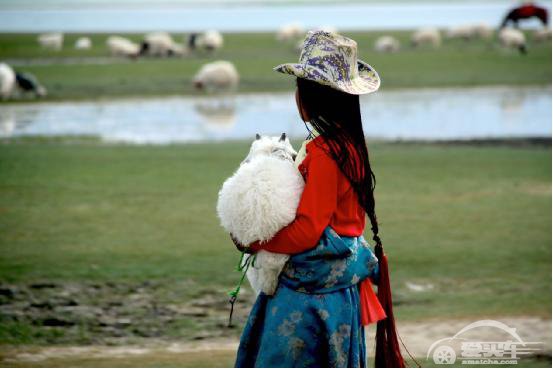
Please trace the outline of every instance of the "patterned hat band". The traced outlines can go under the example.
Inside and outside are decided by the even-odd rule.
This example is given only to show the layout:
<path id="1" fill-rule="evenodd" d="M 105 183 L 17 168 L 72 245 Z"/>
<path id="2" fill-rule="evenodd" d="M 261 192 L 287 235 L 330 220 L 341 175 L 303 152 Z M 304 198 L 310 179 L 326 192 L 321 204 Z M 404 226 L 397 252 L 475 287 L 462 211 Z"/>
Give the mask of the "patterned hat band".
<path id="1" fill-rule="evenodd" d="M 369 64 L 357 59 L 357 43 L 353 40 L 338 34 L 322 31 L 310 31 L 306 36 L 300 56 L 299 63 L 288 63 L 279 65 L 274 68 L 275 71 L 314 81 L 344 92 L 358 95 L 377 91 L 380 85 L 380 79 L 376 71 Z"/>

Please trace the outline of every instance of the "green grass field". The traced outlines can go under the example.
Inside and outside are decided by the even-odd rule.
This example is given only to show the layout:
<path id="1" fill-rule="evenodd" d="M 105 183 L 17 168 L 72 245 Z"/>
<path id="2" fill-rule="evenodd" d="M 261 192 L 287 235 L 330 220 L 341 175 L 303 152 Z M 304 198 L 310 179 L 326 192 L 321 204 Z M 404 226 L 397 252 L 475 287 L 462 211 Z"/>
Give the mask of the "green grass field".
<path id="1" fill-rule="evenodd" d="M 41 50 L 34 34 L 0 34 L 0 60 L 14 60 L 29 63 L 15 68 L 36 75 L 49 91 L 48 100 L 78 99 L 135 95 L 195 94 L 191 85 L 192 77 L 204 63 L 220 59 L 233 61 L 241 75 L 240 92 L 248 92 L 289 90 L 293 85 L 293 79 L 272 71 L 272 67 L 285 62 L 294 62 L 299 58 L 294 43 L 278 43 L 272 33 L 246 33 L 242 34 L 225 34 L 225 47 L 212 55 L 194 55 L 179 59 L 145 59 L 134 61 L 119 59 L 102 60 L 102 65 L 86 59 L 109 56 L 104 42 L 108 34 L 92 34 L 93 48 L 87 51 L 79 51 L 72 49 L 77 34 L 66 35 L 65 48 L 60 52 Z M 428 47 L 413 49 L 409 47 L 409 31 L 381 32 L 342 32 L 357 41 L 359 46 L 359 56 L 377 69 L 382 79 L 382 88 L 430 86 L 521 85 L 551 85 L 551 43 L 536 44 L 530 41 L 528 55 L 524 56 L 515 51 L 501 49 L 495 41 L 476 41 L 467 43 L 457 40 L 445 40 L 442 47 L 435 50 Z M 396 54 L 379 54 L 372 51 L 375 39 L 384 34 L 392 34 L 399 38 L 404 49 Z M 127 36 L 137 42 L 142 37 L 135 34 Z M 183 39 L 182 35 L 174 35 L 177 42 Z"/>
<path id="2" fill-rule="evenodd" d="M 215 217 L 215 203 L 219 187 L 245 155 L 249 145 L 245 142 L 157 146 L 107 145 L 90 140 L 70 141 L 30 138 L 0 142 L 0 286 L 18 286 L 18 294 L 31 291 L 22 287 L 31 284 L 65 283 L 69 286 L 112 286 L 103 294 L 117 294 L 123 317 L 131 316 L 139 326 L 164 326 L 162 338 L 187 343 L 199 332 L 211 331 L 214 336 L 238 337 L 246 316 L 238 314 L 235 329 L 223 329 L 227 318 L 225 291 L 232 289 L 240 276 L 235 270 L 239 255 Z M 454 320 L 460 318 L 484 319 L 505 316 L 551 316 L 551 148 L 536 146 L 523 147 L 380 143 L 371 141 L 369 148 L 377 178 L 377 207 L 383 241 L 390 259 L 397 320 L 404 322 L 422 319 Z M 110 357 L 54 356 L 38 361 L 12 360 L 16 352 L 32 352 L 44 345 L 88 345 L 101 342 L 96 326 L 83 323 L 73 327 L 43 327 L 32 318 L 13 320 L 0 315 L 0 366 L 203 366 L 232 366 L 235 351 L 218 351 L 182 353 L 156 351 L 143 355 Z M 223 304 L 214 319 L 183 315 L 167 323 L 160 314 L 140 316 L 142 307 L 131 302 L 140 293 L 142 282 L 157 286 L 150 297 L 160 309 L 215 295 L 206 305 Z M 522 360 L 520 366 L 551 366 L 550 356 Z M 37 293 L 28 296 L 36 307 L 64 298 L 58 295 L 44 301 Z M 106 296 L 96 294 L 98 301 L 79 300 L 80 305 L 100 306 Z M 419 293 L 408 288 L 407 282 L 434 287 Z M 243 315 L 249 308 L 248 301 L 241 297 Z M 127 344 L 141 343 L 130 332 Z M 432 364 L 420 359 L 424 366 Z"/>
<path id="3" fill-rule="evenodd" d="M 0 146 L 0 280 L 12 282 L 42 280 L 96 280 L 100 281 L 159 280 L 167 282 L 190 279 L 202 286 L 232 287 L 238 276 L 234 269 L 238 256 L 224 230 L 219 226 L 215 213 L 217 190 L 247 152 L 248 144 L 241 142 L 163 146 L 65 145 L 27 142 Z M 377 179 L 377 208 L 385 247 L 390 257 L 399 316 L 409 318 L 534 314 L 549 316 L 551 305 L 551 149 L 535 147 L 527 148 L 418 145 L 374 143 L 370 148 Z M 432 292 L 410 293 L 404 286 L 406 281 L 435 284 Z"/>

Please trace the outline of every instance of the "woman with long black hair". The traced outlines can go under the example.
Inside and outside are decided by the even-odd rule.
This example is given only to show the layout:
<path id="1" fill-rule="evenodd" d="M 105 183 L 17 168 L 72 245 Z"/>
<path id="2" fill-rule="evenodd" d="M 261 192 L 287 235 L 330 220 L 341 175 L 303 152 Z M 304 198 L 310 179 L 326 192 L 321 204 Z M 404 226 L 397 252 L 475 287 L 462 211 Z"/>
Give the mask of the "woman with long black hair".
<path id="1" fill-rule="evenodd" d="M 363 130 L 358 95 L 376 91 L 380 84 L 379 76 L 370 65 L 358 60 L 355 41 L 331 32 L 308 32 L 298 64 L 282 64 L 274 70 L 297 77 L 296 101 L 300 115 L 311 133 L 296 156 L 296 165 L 306 181 L 294 221 L 280 231 L 270 241 L 244 246 L 251 254 L 262 249 L 292 255 L 281 274 L 276 292 L 271 296 L 260 293 L 251 311 L 242 335 L 236 361 L 236 367 L 366 367 L 366 354 L 364 325 L 378 321 L 377 336 L 377 366 L 403 366 L 395 332 L 385 257 L 382 248 L 375 209 L 375 177 L 371 167 Z M 366 214 L 369 218 L 375 247 L 375 253 L 363 237 Z M 372 289 L 371 280 L 379 285 L 378 299 Z"/>

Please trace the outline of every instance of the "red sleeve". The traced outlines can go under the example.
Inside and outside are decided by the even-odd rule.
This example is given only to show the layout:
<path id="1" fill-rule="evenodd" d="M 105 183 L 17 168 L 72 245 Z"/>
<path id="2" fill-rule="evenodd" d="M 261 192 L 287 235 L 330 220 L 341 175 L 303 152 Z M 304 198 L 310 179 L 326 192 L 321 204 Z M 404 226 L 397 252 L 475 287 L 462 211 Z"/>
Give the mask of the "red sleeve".
<path id="1" fill-rule="evenodd" d="M 295 220 L 281 230 L 270 240 L 266 242 L 255 242 L 249 246 L 255 251 L 262 249 L 277 253 L 294 254 L 303 252 L 315 246 L 328 225 L 337 205 L 338 179 L 338 168 L 334 161 L 324 153 L 318 153 L 310 159 L 305 186 L 299 202 Z"/>

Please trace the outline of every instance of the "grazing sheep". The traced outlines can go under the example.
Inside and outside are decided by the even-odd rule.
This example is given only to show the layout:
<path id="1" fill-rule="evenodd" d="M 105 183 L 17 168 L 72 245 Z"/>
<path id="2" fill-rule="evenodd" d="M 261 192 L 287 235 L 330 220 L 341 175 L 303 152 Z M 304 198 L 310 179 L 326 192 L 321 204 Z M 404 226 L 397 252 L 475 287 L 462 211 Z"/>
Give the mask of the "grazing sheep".
<path id="1" fill-rule="evenodd" d="M 3 100 L 7 99 L 12 96 L 13 91 L 15 87 L 16 81 L 16 76 L 14 71 L 9 65 L 4 63 L 0 63 L 0 96 Z"/>
<path id="2" fill-rule="evenodd" d="M 204 90 L 210 93 L 227 93 L 236 90 L 239 82 L 239 75 L 234 65 L 227 61 L 217 61 L 203 65 L 193 79 L 193 83 L 196 88 L 200 90 Z"/>
<path id="3" fill-rule="evenodd" d="M 451 39 L 461 39 L 467 41 L 473 39 L 475 35 L 473 26 L 469 25 L 460 25 L 462 26 L 457 26 L 449 28 L 446 33 L 446 38 Z"/>
<path id="4" fill-rule="evenodd" d="M 542 29 L 537 29 L 534 33 L 533 37 L 534 41 L 539 42 L 550 41 L 552 38 L 552 32 L 551 28 L 540 28 Z"/>
<path id="5" fill-rule="evenodd" d="M 139 45 L 135 43 L 128 39 L 118 36 L 109 36 L 106 42 L 112 56 L 134 57 L 138 56 L 140 49 Z"/>
<path id="6" fill-rule="evenodd" d="M 185 54 L 185 50 L 184 46 L 179 44 L 175 42 L 169 34 L 165 32 L 153 32 L 146 35 L 142 43 L 141 44 L 140 55 L 161 56 L 181 56 Z"/>
<path id="7" fill-rule="evenodd" d="M 214 30 L 210 30 L 200 34 L 191 34 L 189 40 L 189 47 L 194 50 L 209 51 L 214 51 L 223 47 L 224 41 L 223 37 L 220 32 Z"/>
<path id="8" fill-rule="evenodd" d="M 38 41 L 40 45 L 44 48 L 58 51 L 62 49 L 64 36 L 62 33 L 47 33 L 43 34 L 38 35 Z"/>
<path id="9" fill-rule="evenodd" d="M 82 50 L 86 50 L 91 48 L 92 47 L 92 43 L 90 38 L 88 37 L 81 37 L 77 39 L 75 43 L 75 49 Z"/>
<path id="10" fill-rule="evenodd" d="M 468 41 L 474 39 L 482 39 L 486 40 L 490 39 L 493 34 L 493 29 L 483 22 L 478 24 L 470 24 L 453 27 L 447 30 L 446 37 L 449 39 L 462 39 Z"/>
<path id="11" fill-rule="evenodd" d="M 278 31 L 276 37 L 277 40 L 282 42 L 291 41 L 295 40 L 304 36 L 305 34 L 305 30 L 300 24 L 296 23 L 293 23 L 282 26 Z"/>
<path id="12" fill-rule="evenodd" d="M 424 44 L 429 44 L 436 48 L 441 45 L 441 36 L 439 30 L 435 28 L 423 28 L 418 30 L 413 33 L 411 39 L 411 43 L 413 47 L 417 47 Z"/>
<path id="13" fill-rule="evenodd" d="M 303 178 L 294 164 L 296 153 L 284 133 L 279 137 L 261 137 L 257 135 L 248 155 L 234 174 L 225 181 L 220 191 L 217 206 L 217 212 L 222 225 L 237 240 L 244 245 L 248 245 L 255 241 L 266 241 L 270 239 L 281 229 L 294 220 L 304 184 Z M 271 296 L 277 288 L 279 274 L 290 256 L 261 250 L 256 253 L 254 265 L 248 269 L 247 275 L 251 285 L 257 293 L 263 292 Z"/>
<path id="14" fill-rule="evenodd" d="M 475 37 L 485 40 L 487 40 L 491 39 L 494 33 L 494 29 L 485 23 L 477 23 L 479 24 L 475 24 L 472 26 Z"/>
<path id="15" fill-rule="evenodd" d="M 0 63 L 0 98 L 4 100 L 13 97 L 17 92 L 26 93 L 31 93 L 36 97 L 41 97 L 46 96 L 46 90 L 37 80 L 34 76 L 28 73 L 20 73 L 13 70 L 8 64 Z"/>
<path id="16" fill-rule="evenodd" d="M 510 48 L 515 48 L 519 50 L 521 54 L 527 54 L 526 42 L 526 38 L 523 32 L 519 30 L 512 28 L 504 28 L 500 30 L 498 37 L 500 42 L 503 47 Z"/>
<path id="17" fill-rule="evenodd" d="M 378 38 L 375 42 L 374 47 L 375 51 L 385 53 L 391 53 L 398 52 L 400 49 L 400 44 L 399 40 L 398 40 L 392 36 L 385 35 L 387 36 L 382 36 Z"/>

